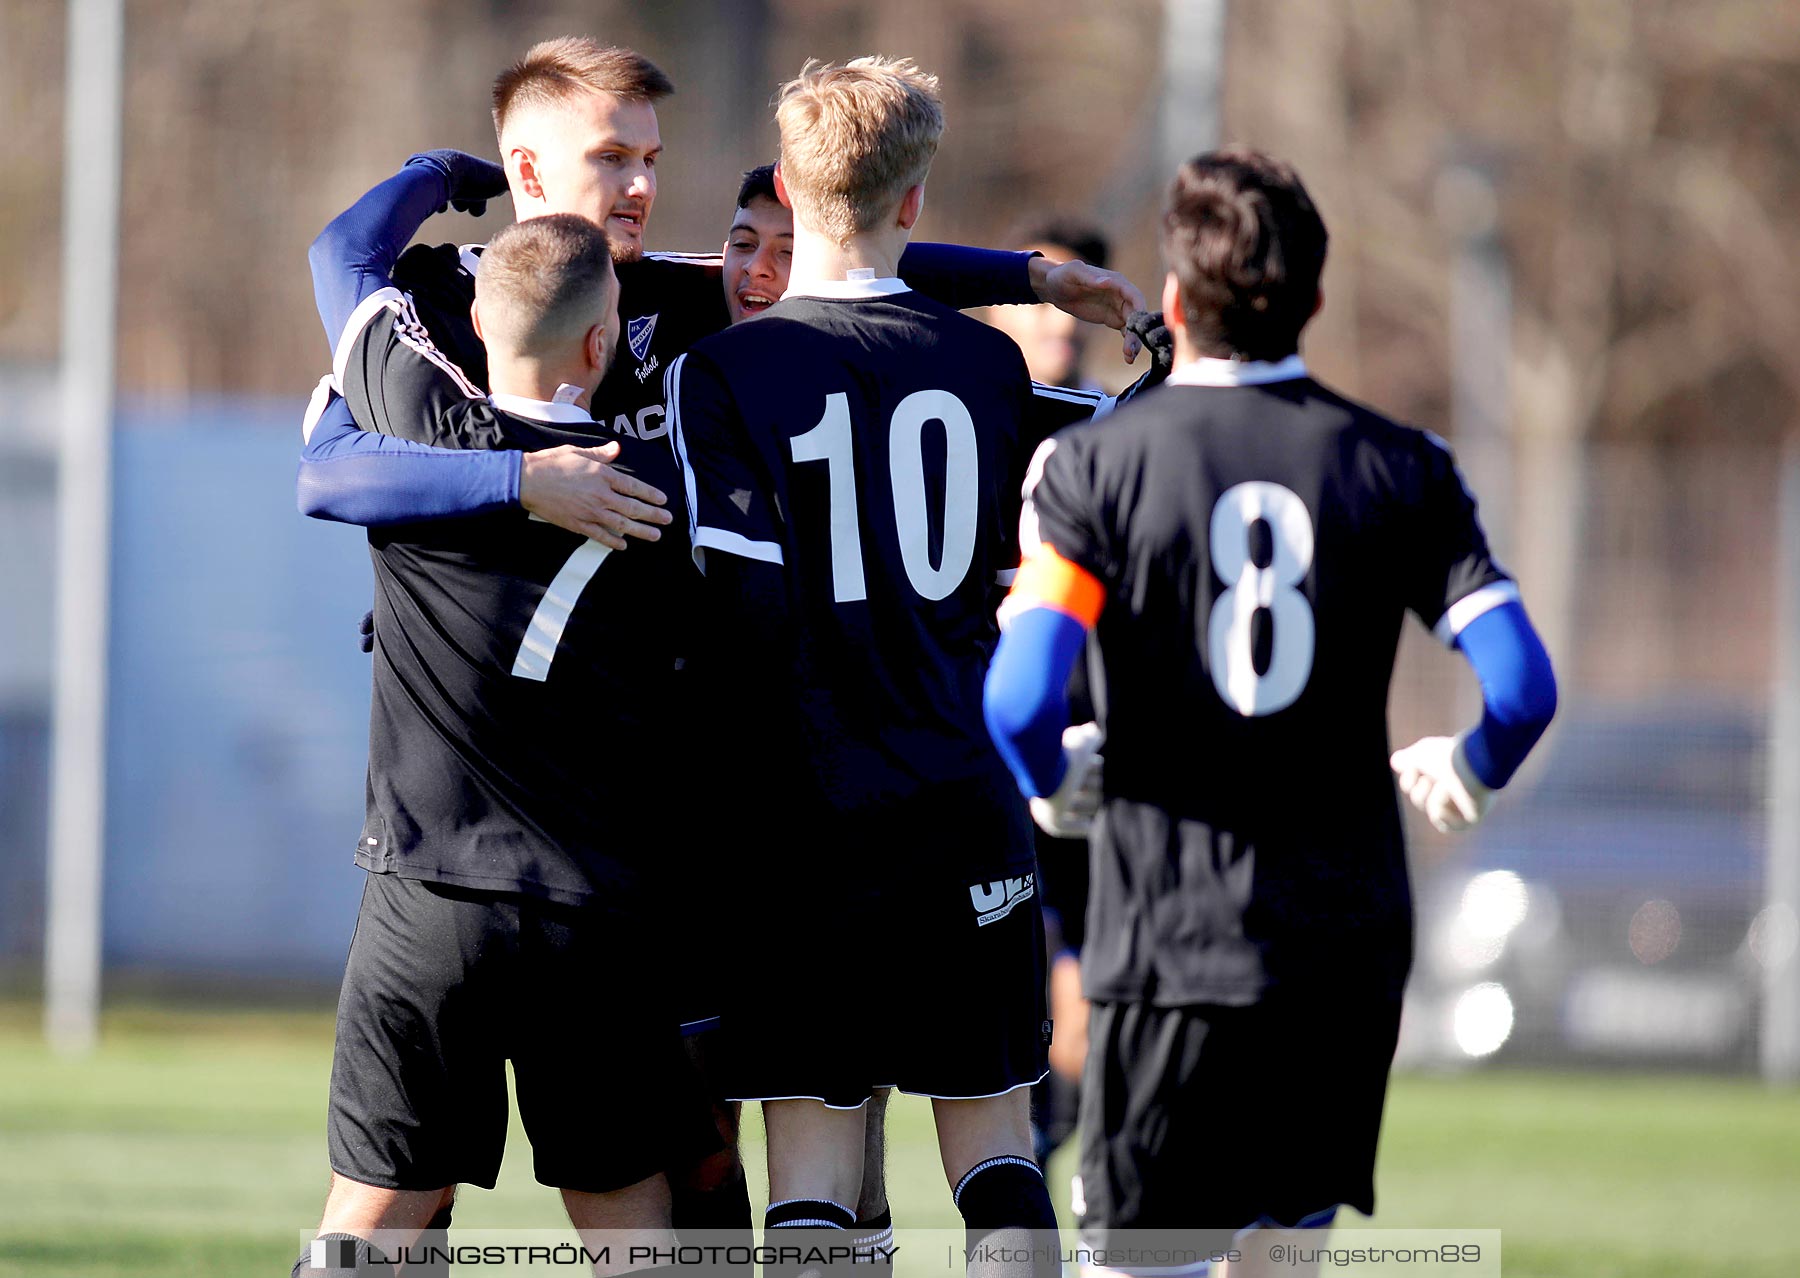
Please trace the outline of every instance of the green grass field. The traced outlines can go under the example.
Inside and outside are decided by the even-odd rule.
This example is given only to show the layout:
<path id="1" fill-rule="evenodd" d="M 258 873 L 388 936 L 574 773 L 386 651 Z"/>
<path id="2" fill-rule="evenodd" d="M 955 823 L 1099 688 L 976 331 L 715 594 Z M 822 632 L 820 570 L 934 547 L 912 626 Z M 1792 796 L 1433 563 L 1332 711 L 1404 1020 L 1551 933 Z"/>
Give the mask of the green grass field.
<path id="1" fill-rule="evenodd" d="M 316 1013 L 215 1013 L 122 1009 L 109 1014 L 102 1051 L 73 1064 L 51 1057 L 38 1038 L 35 1008 L 0 1006 L 0 1274 L 137 1278 L 286 1274 L 299 1232 L 315 1222 L 325 1188 L 323 1117 L 330 1049 L 330 1018 Z M 1379 1226 L 1501 1229 L 1507 1278 L 1701 1278 L 1790 1278 L 1800 1270 L 1792 1213 L 1800 1202 L 1800 1094 L 1768 1091 L 1754 1082 L 1677 1077 L 1495 1073 L 1451 1078 L 1401 1077 L 1393 1085 L 1378 1176 Z M 890 1114 L 890 1186 L 901 1226 L 959 1228 L 935 1158 L 927 1105 L 899 1097 Z M 522 1135 L 515 1130 L 498 1189 L 465 1191 L 456 1219 L 468 1226 L 554 1228 L 564 1224 L 555 1195 L 533 1183 Z M 1059 1211 L 1066 1209 L 1066 1154 L 1052 1170 Z M 751 1133 L 752 1194 L 760 1193 L 760 1151 Z"/>

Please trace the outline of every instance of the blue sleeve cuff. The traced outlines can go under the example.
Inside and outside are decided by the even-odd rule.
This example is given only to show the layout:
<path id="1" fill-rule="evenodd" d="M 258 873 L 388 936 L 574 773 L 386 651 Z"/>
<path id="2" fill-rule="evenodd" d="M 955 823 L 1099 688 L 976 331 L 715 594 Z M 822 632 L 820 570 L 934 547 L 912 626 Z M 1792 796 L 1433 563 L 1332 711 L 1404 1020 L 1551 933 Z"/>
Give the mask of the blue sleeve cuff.
<path id="1" fill-rule="evenodd" d="M 1028 608 L 1012 616 L 989 670 L 984 689 L 984 716 L 997 748 L 1024 793 L 1031 796 L 1051 795 L 1062 781 L 1065 765 L 1061 734 L 1068 725 L 1067 682 L 1085 642 L 1087 630 L 1075 619 L 1050 608 Z"/>
<path id="2" fill-rule="evenodd" d="M 1558 694 L 1554 672 L 1548 654 L 1521 604 L 1514 602 L 1490 609 L 1467 624 L 1457 636 L 1457 645 L 1475 672 L 1483 691 L 1483 714 L 1480 724 L 1464 740 L 1465 757 L 1478 780 L 1496 790 L 1509 782 L 1554 717 Z"/>

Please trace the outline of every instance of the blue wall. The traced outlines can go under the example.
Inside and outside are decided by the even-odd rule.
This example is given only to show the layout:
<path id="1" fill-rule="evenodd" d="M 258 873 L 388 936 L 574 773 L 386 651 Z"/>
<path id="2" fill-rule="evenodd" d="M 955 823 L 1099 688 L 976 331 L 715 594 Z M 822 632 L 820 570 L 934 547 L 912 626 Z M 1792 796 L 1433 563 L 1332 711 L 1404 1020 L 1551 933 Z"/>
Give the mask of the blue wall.
<path id="1" fill-rule="evenodd" d="M 125 409 L 117 438 L 105 938 L 108 965 L 172 972 L 335 980 L 341 973 L 363 875 L 350 860 L 361 822 L 368 719 L 369 659 L 358 650 L 354 631 L 372 596 L 368 553 L 361 530 L 301 518 L 293 506 L 300 404 L 254 401 Z"/>

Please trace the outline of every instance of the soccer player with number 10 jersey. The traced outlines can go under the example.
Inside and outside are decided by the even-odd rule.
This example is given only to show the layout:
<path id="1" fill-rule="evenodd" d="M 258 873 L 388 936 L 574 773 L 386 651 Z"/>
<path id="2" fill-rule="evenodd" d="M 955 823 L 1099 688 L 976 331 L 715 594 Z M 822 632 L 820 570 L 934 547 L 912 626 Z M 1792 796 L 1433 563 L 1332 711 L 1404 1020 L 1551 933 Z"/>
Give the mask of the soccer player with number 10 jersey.
<path id="1" fill-rule="evenodd" d="M 944 123 L 935 80 L 907 62 L 861 59 L 843 66 L 810 66 L 780 94 L 778 189 L 795 214 L 794 256 L 786 296 L 754 320 L 702 341 L 669 370 L 670 434 L 684 468 L 693 551 L 707 575 L 708 633 L 727 638 L 710 663 L 718 682 L 707 698 L 716 722 L 740 725 L 709 740 L 708 780 L 735 790 L 739 810 L 767 809 L 778 824 L 775 851 L 738 864 L 738 917 L 749 933 L 722 1020 L 732 1096 L 763 1102 L 769 1144 L 770 1228 L 848 1228 L 861 1174 L 865 1104 L 884 1086 L 933 1097 L 943 1167 L 972 1239 L 1002 1230 L 1054 1230 L 1048 1193 L 1032 1155 L 1027 1089 L 1045 1073 L 1042 930 L 1026 814 L 980 722 L 980 686 L 993 645 L 996 582 L 1015 567 L 1021 436 L 1033 395 L 1021 353 L 1007 337 L 912 291 L 895 276 Z"/>

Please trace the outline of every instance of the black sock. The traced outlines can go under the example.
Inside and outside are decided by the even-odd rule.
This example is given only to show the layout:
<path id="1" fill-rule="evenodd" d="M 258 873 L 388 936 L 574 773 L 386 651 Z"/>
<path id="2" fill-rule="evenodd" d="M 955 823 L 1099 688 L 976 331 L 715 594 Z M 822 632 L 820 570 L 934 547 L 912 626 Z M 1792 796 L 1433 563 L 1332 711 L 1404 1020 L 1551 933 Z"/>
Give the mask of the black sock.
<path id="1" fill-rule="evenodd" d="M 970 1255 L 968 1271 L 970 1278 L 1057 1278 L 1061 1271 L 1055 1214 L 1042 1172 L 1030 1158 L 1009 1155 L 988 1159 L 971 1169 L 959 1182 L 952 1193 L 964 1221 Z M 984 1243 L 991 1248 L 1005 1247 L 1005 1256 L 982 1248 Z"/>
<path id="2" fill-rule="evenodd" d="M 448 1258 L 448 1231 L 452 1218 L 453 1204 L 446 1204 L 438 1208 L 408 1252 L 412 1255 L 421 1258 L 418 1262 L 405 1264 L 399 1271 L 401 1278 L 450 1278 L 450 1264 Z"/>
<path id="3" fill-rule="evenodd" d="M 308 1244 L 293 1268 L 291 1278 L 350 1278 L 354 1275 L 372 1274 L 376 1272 L 371 1260 L 371 1245 L 364 1239 L 345 1233 L 322 1234 Z M 323 1263 L 315 1267 L 315 1257 Z"/>
<path id="4" fill-rule="evenodd" d="M 672 1184 L 672 1225 L 679 1236 L 706 1235 L 703 1241 L 709 1245 L 752 1246 L 754 1241 L 752 1212 L 745 1173 L 741 1165 L 734 1165 L 730 1173 L 717 1185 L 706 1188 L 696 1188 L 684 1183 Z"/>
<path id="5" fill-rule="evenodd" d="M 820 1256 L 837 1249 L 848 1250 L 847 1232 L 855 1226 L 855 1212 L 830 1200 L 794 1199 L 771 1205 L 765 1212 L 763 1249 L 797 1250 L 799 1255 L 787 1257 L 773 1256 L 763 1266 L 763 1278 L 792 1278 L 804 1274 L 837 1274 L 847 1268 L 848 1254 L 843 1257 L 844 1264 L 826 1263 Z"/>
<path id="6" fill-rule="evenodd" d="M 851 1230 L 851 1245 L 855 1249 L 854 1264 L 882 1266 L 888 1274 L 892 1272 L 894 1243 L 891 1210 L 885 1206 L 880 1213 L 864 1218 L 859 1218 Z"/>
<path id="7" fill-rule="evenodd" d="M 678 1180 L 672 1184 L 671 1222 L 681 1243 L 709 1248 L 707 1265 L 700 1273 L 738 1278 L 752 1278 L 755 1235 L 744 1167 L 734 1162 L 728 1174 L 717 1184 L 702 1189 Z"/>

